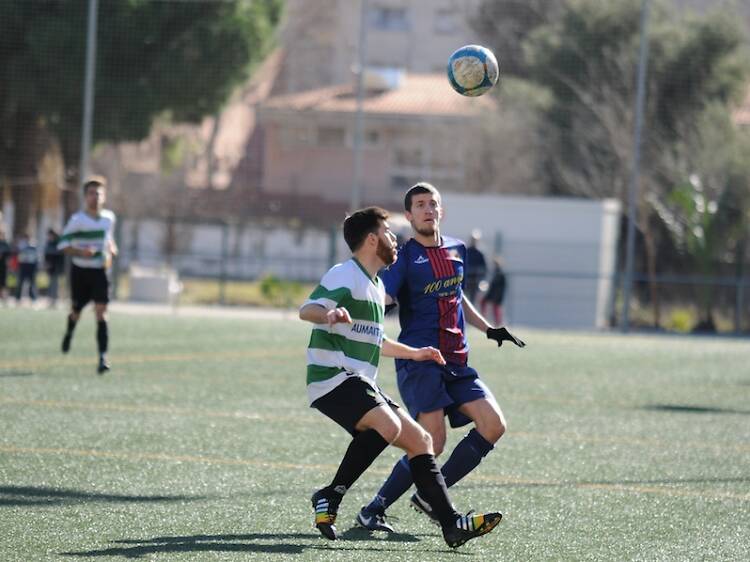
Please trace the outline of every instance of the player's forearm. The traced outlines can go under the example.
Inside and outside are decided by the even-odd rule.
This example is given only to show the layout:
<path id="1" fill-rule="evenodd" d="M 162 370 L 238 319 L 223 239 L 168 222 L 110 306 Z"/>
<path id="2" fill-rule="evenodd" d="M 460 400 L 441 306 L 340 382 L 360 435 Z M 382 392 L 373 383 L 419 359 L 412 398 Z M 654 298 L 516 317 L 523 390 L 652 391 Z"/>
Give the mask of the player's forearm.
<path id="1" fill-rule="evenodd" d="M 299 312 L 299 318 L 304 321 L 310 322 L 316 324 L 327 324 L 327 316 L 328 309 L 318 304 L 309 304 L 302 307 Z"/>
<path id="2" fill-rule="evenodd" d="M 64 254 L 69 256 L 76 257 L 91 257 L 92 253 L 89 249 L 80 248 L 76 248 L 69 246 L 62 250 Z"/>
<path id="3" fill-rule="evenodd" d="M 481 314 L 476 309 L 472 303 L 467 298 L 463 302 L 464 314 L 466 321 L 471 325 L 485 333 L 491 326 Z"/>
<path id="4" fill-rule="evenodd" d="M 386 337 L 383 337 L 382 352 L 384 356 L 402 359 L 413 359 L 418 351 L 417 349 L 390 339 Z"/>

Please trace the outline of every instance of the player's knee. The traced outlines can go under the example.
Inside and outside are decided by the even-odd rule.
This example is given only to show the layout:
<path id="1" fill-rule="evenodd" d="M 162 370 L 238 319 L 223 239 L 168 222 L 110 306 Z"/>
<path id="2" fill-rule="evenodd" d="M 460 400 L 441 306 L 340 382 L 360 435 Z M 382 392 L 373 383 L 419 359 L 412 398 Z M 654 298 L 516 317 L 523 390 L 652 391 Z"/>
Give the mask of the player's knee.
<path id="1" fill-rule="evenodd" d="M 416 436 L 414 440 L 414 454 L 434 454 L 432 436 L 425 430 L 419 427 L 420 431 Z"/>
<path id="2" fill-rule="evenodd" d="M 441 436 L 435 437 L 436 436 L 427 435 L 431 438 L 433 450 L 436 457 L 440 455 L 444 451 L 446 440 L 445 436 Z"/>
<path id="3" fill-rule="evenodd" d="M 506 431 L 506 422 L 502 415 L 495 414 L 495 415 L 485 417 L 481 422 L 477 424 L 477 430 L 484 439 L 493 444 L 499 440 L 503 436 Z"/>

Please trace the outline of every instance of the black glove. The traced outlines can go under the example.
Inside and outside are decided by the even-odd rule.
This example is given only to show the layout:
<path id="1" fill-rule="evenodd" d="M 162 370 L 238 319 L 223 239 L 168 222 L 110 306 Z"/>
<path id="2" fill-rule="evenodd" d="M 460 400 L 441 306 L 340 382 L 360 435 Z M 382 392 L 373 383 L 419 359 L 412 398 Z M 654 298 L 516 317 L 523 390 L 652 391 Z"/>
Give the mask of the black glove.
<path id="1" fill-rule="evenodd" d="M 486 334 L 488 339 L 494 340 L 498 343 L 498 347 L 502 346 L 503 340 L 507 340 L 512 342 L 519 347 L 523 348 L 526 344 L 521 340 L 513 335 L 504 327 L 498 328 L 487 328 Z"/>

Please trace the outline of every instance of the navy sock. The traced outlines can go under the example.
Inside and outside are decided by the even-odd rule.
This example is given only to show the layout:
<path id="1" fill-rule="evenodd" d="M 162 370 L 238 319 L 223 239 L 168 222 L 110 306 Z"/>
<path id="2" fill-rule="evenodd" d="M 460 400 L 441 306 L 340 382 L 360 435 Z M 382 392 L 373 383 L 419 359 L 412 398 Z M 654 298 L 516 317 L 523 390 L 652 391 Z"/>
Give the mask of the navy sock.
<path id="1" fill-rule="evenodd" d="M 495 447 L 481 436 L 476 429 L 472 429 L 456 446 L 452 452 L 450 458 L 443 464 L 441 471 L 445 479 L 446 486 L 450 487 L 459 481 L 479 465 L 481 460 Z"/>
<path id="2" fill-rule="evenodd" d="M 357 434 L 351 442 L 328 489 L 336 494 L 343 496 L 346 492 L 389 444 L 376 430 L 370 429 Z"/>
<path id="3" fill-rule="evenodd" d="M 448 459 L 441 468 L 446 487 L 451 487 L 477 467 L 488 453 L 494 449 L 494 445 L 482 437 L 476 429 L 472 429 L 456 446 Z M 365 510 L 379 512 L 385 510 L 407 492 L 413 483 L 413 479 L 407 457 L 403 456 L 394 466 L 391 473 L 372 501 L 366 506 Z"/>
<path id="4" fill-rule="evenodd" d="M 413 485 L 413 480 L 409 463 L 406 454 L 394 465 L 391 473 L 375 497 L 365 509 L 369 511 L 382 512 L 400 498 Z"/>

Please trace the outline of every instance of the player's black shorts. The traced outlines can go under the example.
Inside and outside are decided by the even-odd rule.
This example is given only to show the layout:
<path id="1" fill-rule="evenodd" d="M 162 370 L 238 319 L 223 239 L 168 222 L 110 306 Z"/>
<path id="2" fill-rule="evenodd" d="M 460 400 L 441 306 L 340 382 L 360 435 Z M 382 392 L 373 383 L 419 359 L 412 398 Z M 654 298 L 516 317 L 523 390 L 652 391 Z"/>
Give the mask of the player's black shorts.
<path id="1" fill-rule="evenodd" d="M 355 428 L 360 419 L 373 408 L 384 404 L 394 409 L 400 407 L 393 400 L 378 388 L 374 388 L 359 376 L 350 376 L 346 381 L 313 402 L 312 406 L 341 426 L 354 437 L 359 433 Z"/>
<path id="2" fill-rule="evenodd" d="M 73 264 L 71 267 L 71 292 L 72 308 L 77 311 L 81 310 L 91 301 L 98 304 L 105 304 L 109 302 L 109 291 L 110 283 L 105 268 L 86 268 L 77 266 Z"/>

